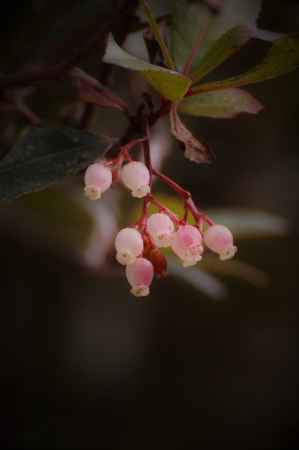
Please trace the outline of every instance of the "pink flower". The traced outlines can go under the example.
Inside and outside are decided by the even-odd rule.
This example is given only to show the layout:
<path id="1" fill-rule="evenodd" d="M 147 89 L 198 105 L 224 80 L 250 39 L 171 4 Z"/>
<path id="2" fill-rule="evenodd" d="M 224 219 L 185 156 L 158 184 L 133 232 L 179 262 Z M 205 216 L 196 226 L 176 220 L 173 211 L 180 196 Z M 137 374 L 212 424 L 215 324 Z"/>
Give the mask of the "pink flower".
<path id="1" fill-rule="evenodd" d="M 237 251 L 237 247 L 233 243 L 233 236 L 231 232 L 228 228 L 223 225 L 211 225 L 204 234 L 204 242 L 207 247 L 211 250 L 219 255 L 221 260 L 225 260 L 229 259 L 233 257 Z"/>
<path id="2" fill-rule="evenodd" d="M 147 221 L 147 230 L 154 244 L 158 247 L 168 247 L 171 243 L 174 231 L 174 225 L 172 221 L 167 214 L 163 213 L 155 213 L 150 216 Z"/>
<path id="3" fill-rule="evenodd" d="M 141 297 L 149 295 L 149 288 L 152 282 L 154 273 L 154 269 L 152 263 L 148 260 L 144 258 L 137 258 L 134 262 L 126 266 L 126 276 L 128 281 L 131 286 L 131 293 L 137 297 Z"/>
<path id="4" fill-rule="evenodd" d="M 91 200 L 96 200 L 100 198 L 103 193 L 111 187 L 112 181 L 112 174 L 111 170 L 107 167 L 100 163 L 94 163 L 88 167 L 85 173 L 85 192 L 87 197 Z"/>
<path id="5" fill-rule="evenodd" d="M 202 237 L 200 232 L 195 226 L 189 225 L 179 226 L 178 230 L 175 234 L 171 245 L 173 252 L 182 260 L 184 268 L 185 267 L 194 265 L 201 260 L 203 251 L 202 241 Z"/>
<path id="6" fill-rule="evenodd" d="M 117 235 L 115 241 L 115 247 L 117 252 L 116 259 L 120 264 L 124 265 L 132 263 L 142 254 L 144 246 L 142 237 L 140 233 L 134 228 L 123 228 Z"/>
<path id="7" fill-rule="evenodd" d="M 138 198 L 142 198 L 146 196 L 150 191 L 150 175 L 149 171 L 145 165 L 141 162 L 137 161 L 133 161 L 123 166 L 121 173 L 121 178 L 125 186 L 131 190 L 132 196 Z"/>

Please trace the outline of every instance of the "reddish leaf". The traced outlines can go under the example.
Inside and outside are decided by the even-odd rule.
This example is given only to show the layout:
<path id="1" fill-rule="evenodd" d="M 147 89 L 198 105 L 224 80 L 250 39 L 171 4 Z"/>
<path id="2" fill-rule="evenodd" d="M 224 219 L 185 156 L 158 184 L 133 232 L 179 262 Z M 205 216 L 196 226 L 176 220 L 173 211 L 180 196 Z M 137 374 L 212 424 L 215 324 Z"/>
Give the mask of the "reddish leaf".
<path id="1" fill-rule="evenodd" d="M 97 80 L 79 68 L 75 67 L 70 72 L 70 76 L 76 88 L 77 88 L 80 100 L 85 102 L 94 104 L 100 107 L 109 108 L 113 108 L 118 109 L 122 111 L 128 111 L 128 107 L 124 101 L 106 88 Z"/>
<path id="2" fill-rule="evenodd" d="M 80 100 L 85 102 L 94 104 L 100 107 L 107 108 L 112 108 L 117 109 L 123 111 L 127 111 L 127 107 L 125 103 L 120 99 L 112 94 L 106 91 L 97 91 L 92 87 L 84 83 L 80 83 L 78 87 L 79 96 Z"/>
<path id="3" fill-rule="evenodd" d="M 191 161 L 198 163 L 208 163 L 211 161 L 211 157 L 210 152 L 207 147 L 200 143 L 185 126 L 177 113 L 177 109 L 178 105 L 174 104 L 171 109 L 170 113 L 171 129 L 172 134 L 180 141 L 185 145 L 185 157 Z"/>

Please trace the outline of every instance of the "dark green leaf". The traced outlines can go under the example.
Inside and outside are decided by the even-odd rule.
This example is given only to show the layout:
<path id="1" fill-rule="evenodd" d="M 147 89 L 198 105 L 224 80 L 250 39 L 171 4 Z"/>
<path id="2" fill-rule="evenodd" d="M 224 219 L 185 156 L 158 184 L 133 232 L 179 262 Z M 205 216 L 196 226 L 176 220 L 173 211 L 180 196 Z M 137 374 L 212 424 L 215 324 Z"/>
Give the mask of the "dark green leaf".
<path id="1" fill-rule="evenodd" d="M 1 161 L 0 168 L 0 199 L 5 200 L 9 200 L 26 193 L 43 189 L 50 184 L 62 181 L 65 176 L 71 174 L 76 174 L 101 155 L 104 151 L 104 145 L 100 143 L 94 135 L 73 129 L 65 128 L 34 128 L 21 138 L 5 159 Z"/>
<path id="2" fill-rule="evenodd" d="M 199 66 L 190 75 L 194 82 L 197 82 L 208 74 L 221 64 L 232 55 L 238 51 L 253 35 L 252 29 L 244 26 L 238 26 L 233 28 L 228 31 L 217 40 L 213 44 L 208 50 L 201 61 Z"/>

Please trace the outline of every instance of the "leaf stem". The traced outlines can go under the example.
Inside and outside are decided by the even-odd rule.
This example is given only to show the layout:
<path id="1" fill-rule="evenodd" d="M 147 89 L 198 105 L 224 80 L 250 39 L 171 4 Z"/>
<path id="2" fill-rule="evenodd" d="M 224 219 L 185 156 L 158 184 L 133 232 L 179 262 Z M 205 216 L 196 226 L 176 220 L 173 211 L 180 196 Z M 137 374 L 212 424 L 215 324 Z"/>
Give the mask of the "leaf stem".
<path id="1" fill-rule="evenodd" d="M 204 30 L 200 30 L 197 36 L 192 48 L 189 56 L 183 67 L 182 72 L 184 75 L 188 75 L 192 68 L 193 62 L 199 51 L 205 38 L 207 33 L 207 29 L 202 29 Z"/>
<path id="2" fill-rule="evenodd" d="M 160 31 L 159 26 L 146 0 L 138 0 L 141 5 L 152 32 L 161 50 L 165 64 L 167 67 L 173 70 L 176 70 L 176 68 L 173 60 L 171 56 L 168 48 L 162 36 Z"/>

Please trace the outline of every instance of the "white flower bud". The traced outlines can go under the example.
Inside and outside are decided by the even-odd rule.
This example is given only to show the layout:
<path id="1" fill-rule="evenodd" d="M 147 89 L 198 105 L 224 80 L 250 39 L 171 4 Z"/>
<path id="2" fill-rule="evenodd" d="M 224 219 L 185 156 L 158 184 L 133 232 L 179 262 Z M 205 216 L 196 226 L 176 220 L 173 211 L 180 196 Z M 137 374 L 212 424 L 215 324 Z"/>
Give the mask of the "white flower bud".
<path id="1" fill-rule="evenodd" d="M 235 255 L 237 251 L 237 247 L 233 243 L 233 236 L 231 232 L 228 228 L 223 225 L 219 225 L 215 224 L 210 226 L 204 234 L 204 242 L 207 247 L 214 252 L 218 254 L 221 260 L 225 260 L 230 259 Z"/>
<path id="2" fill-rule="evenodd" d="M 156 213 L 151 215 L 148 219 L 147 224 L 147 230 L 155 246 L 159 248 L 164 247 L 168 247 L 171 243 L 174 231 L 174 225 L 172 221 L 167 214 L 163 213 Z"/>
<path id="3" fill-rule="evenodd" d="M 138 198 L 142 198 L 146 196 L 150 191 L 150 185 L 149 187 L 150 179 L 150 175 L 149 171 L 145 165 L 142 162 L 134 161 L 129 163 L 124 166 L 121 171 L 121 178 L 125 186 L 131 190 L 132 196 Z"/>
<path id="4" fill-rule="evenodd" d="M 91 200 L 96 200 L 100 198 L 103 193 L 111 187 L 112 181 L 112 173 L 110 169 L 100 163 L 94 163 L 88 167 L 85 173 L 85 193 L 87 197 Z"/>
<path id="5" fill-rule="evenodd" d="M 143 244 L 143 240 L 141 235 L 136 229 L 132 228 L 123 228 L 117 235 L 115 241 L 115 246 L 117 253 L 116 258 L 119 263 L 123 265 L 130 264 L 134 262 L 138 256 L 142 255 L 144 245 Z"/>

